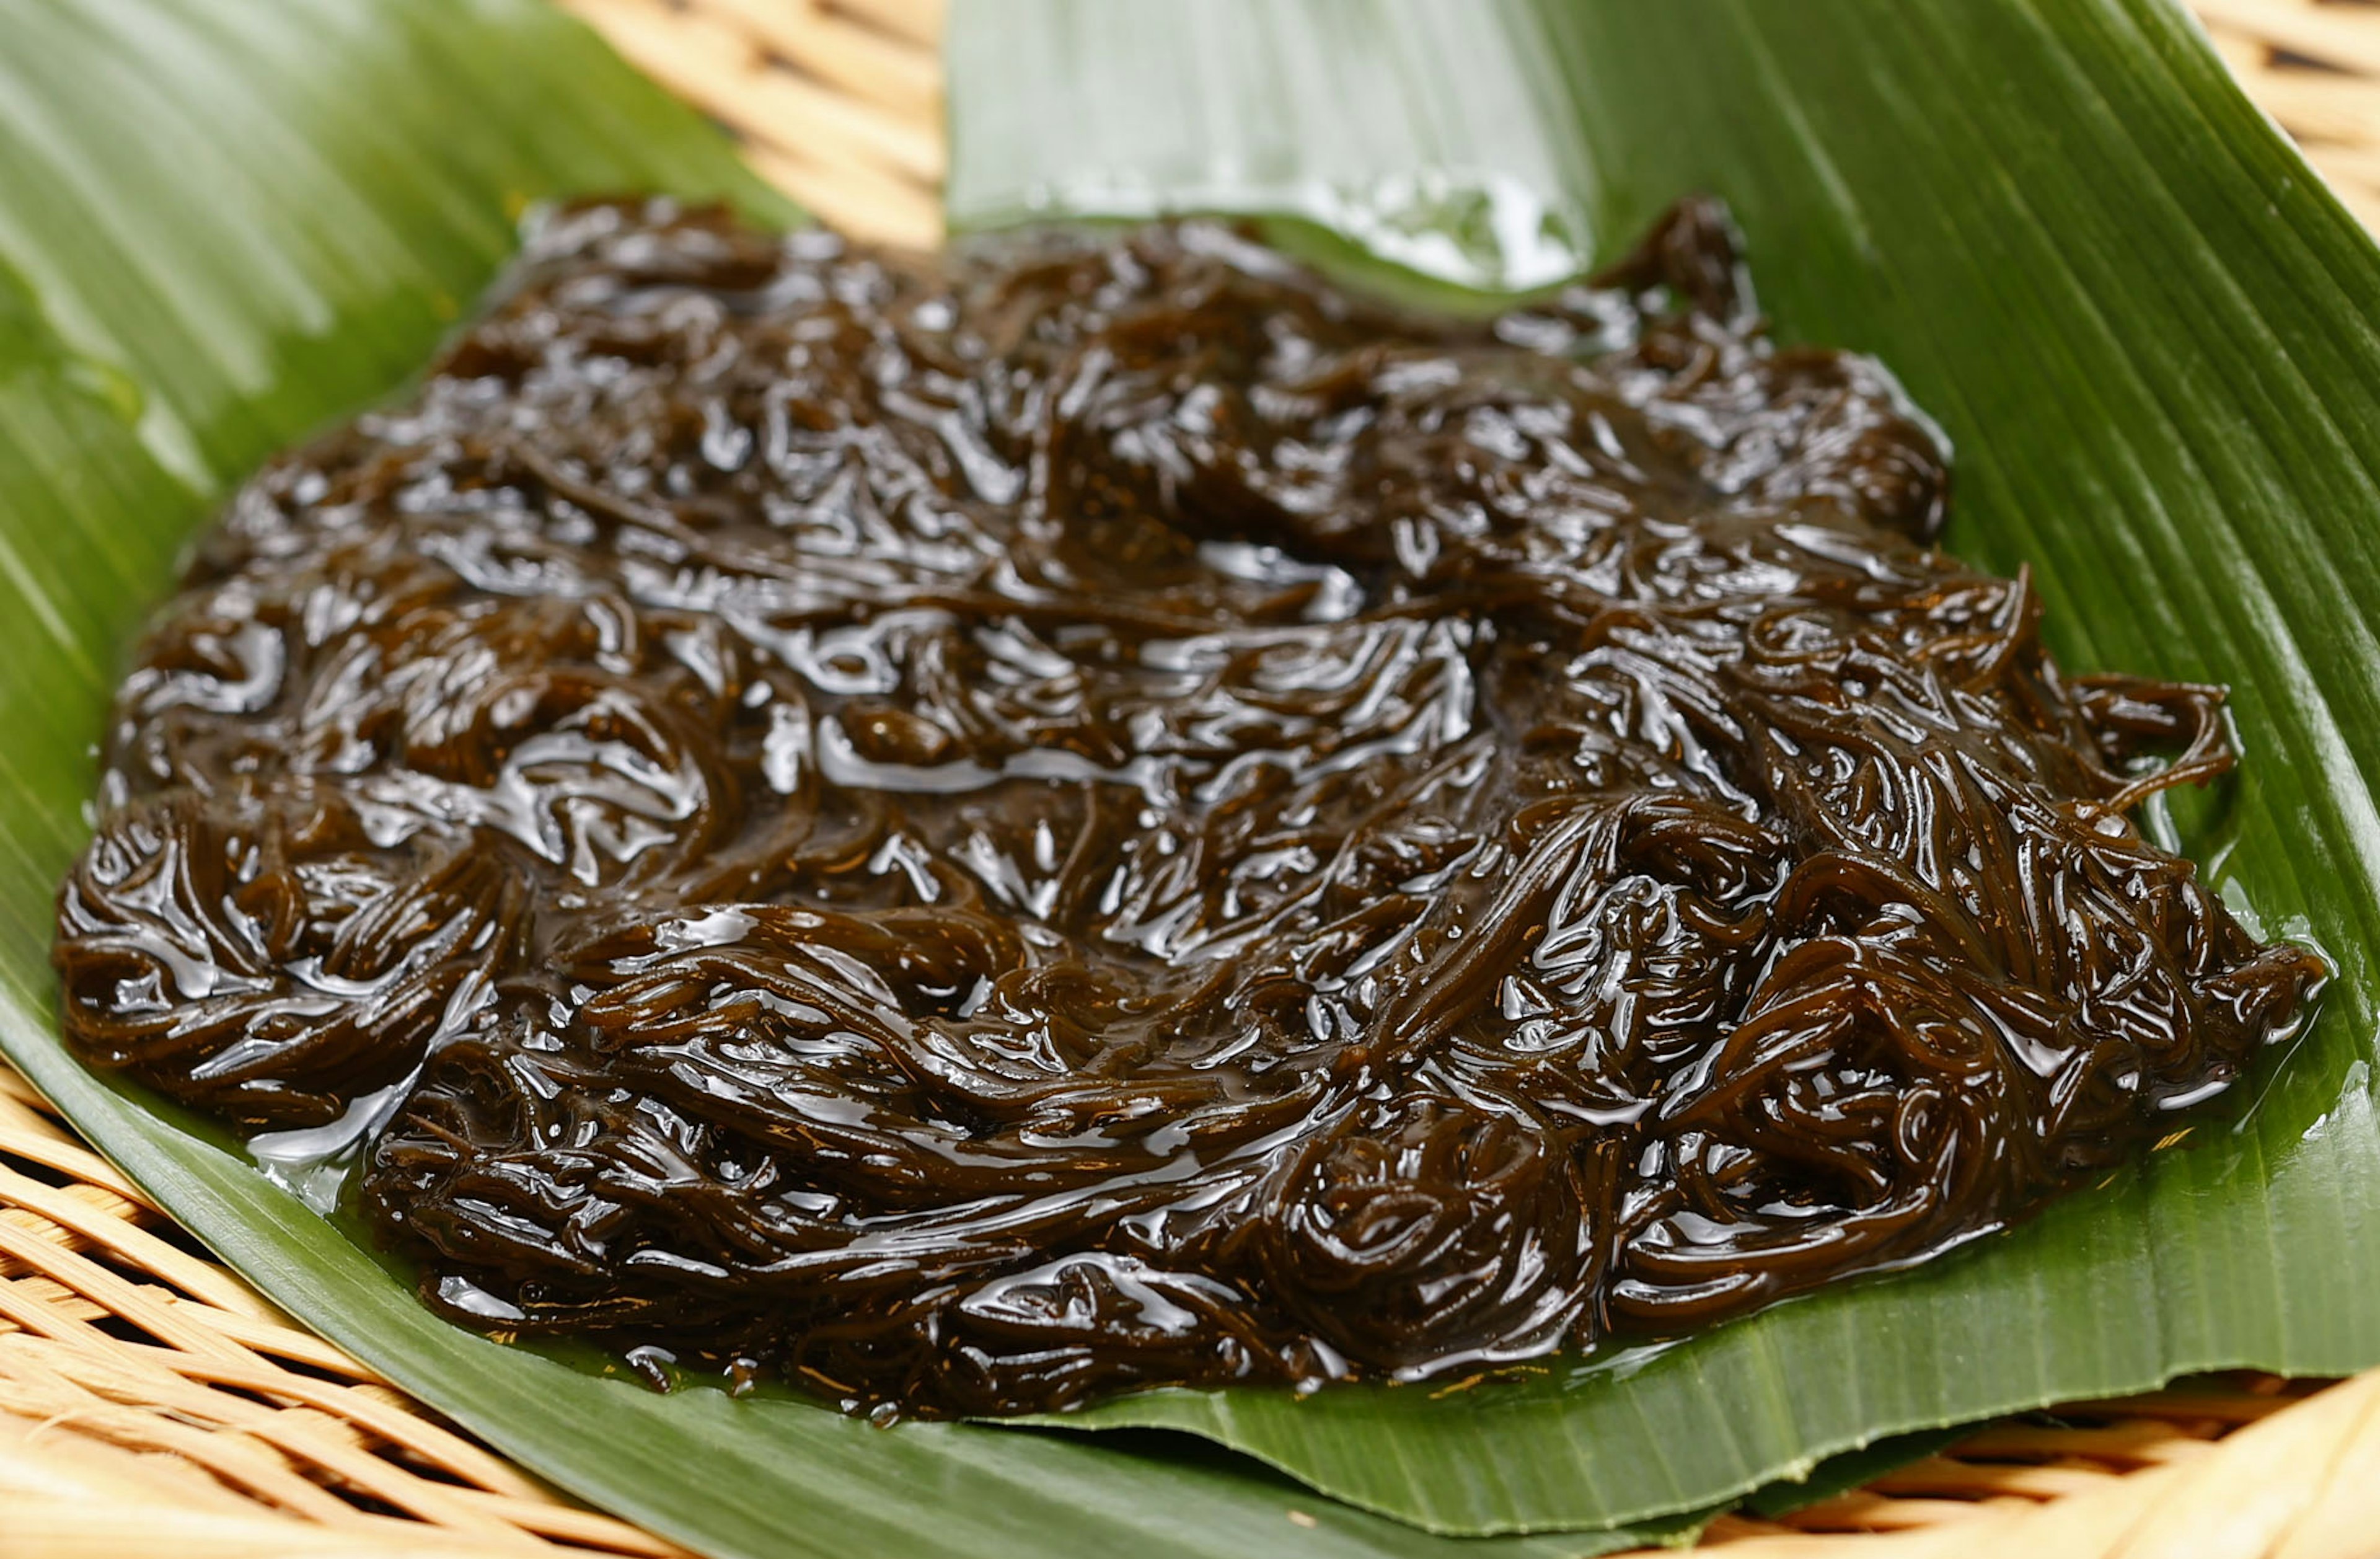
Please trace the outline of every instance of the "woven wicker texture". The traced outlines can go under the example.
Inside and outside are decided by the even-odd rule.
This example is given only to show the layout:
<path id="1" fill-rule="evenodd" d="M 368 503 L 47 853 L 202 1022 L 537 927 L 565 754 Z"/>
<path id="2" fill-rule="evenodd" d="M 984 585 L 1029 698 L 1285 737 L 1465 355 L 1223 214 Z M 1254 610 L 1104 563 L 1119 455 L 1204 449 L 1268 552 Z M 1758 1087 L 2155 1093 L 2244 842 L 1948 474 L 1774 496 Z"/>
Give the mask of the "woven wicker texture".
<path id="1" fill-rule="evenodd" d="M 272 1559 L 528 1554 L 677 1555 L 673 1545 L 565 1501 L 283 1316 L 201 1249 L 70 1133 L 20 1078 L 0 1066 L 0 1559 Z M 2362 1559 L 2380 1554 L 2380 1370 L 2338 1385 L 2242 1376 L 1986 1427 L 1947 1452 L 1773 1523 L 1725 1517 L 1705 1541 L 1747 1559 Z M 852 232 L 921 247 L 940 240 L 941 0 L 563 0 L 644 68 L 737 133 L 756 167 L 824 218 Z M 2223 56 L 2367 225 L 2380 225 L 2380 5 L 2368 0 L 2195 0 Z"/>
<path id="2" fill-rule="evenodd" d="M 2297 140 L 2313 165 L 2364 225 L 2380 230 L 2380 6 L 2366 0 L 2191 0 L 2218 51 L 2254 100 Z"/>

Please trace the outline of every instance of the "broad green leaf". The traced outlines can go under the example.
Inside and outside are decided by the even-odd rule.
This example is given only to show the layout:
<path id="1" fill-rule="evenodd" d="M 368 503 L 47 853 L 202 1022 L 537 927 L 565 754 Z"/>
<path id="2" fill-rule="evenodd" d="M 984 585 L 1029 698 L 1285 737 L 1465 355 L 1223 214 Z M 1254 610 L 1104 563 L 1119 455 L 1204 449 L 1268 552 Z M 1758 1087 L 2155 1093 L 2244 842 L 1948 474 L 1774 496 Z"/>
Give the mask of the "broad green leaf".
<path id="1" fill-rule="evenodd" d="M 1217 1447 L 1170 1435 L 1107 1444 L 1026 1431 L 929 1424 L 885 1432 L 807 1402 L 688 1388 L 668 1396 L 445 1326 L 419 1306 L 407 1285 L 261 1175 L 201 1122 L 86 1074 L 57 1045 L 47 951 L 55 885 L 84 836 L 91 758 L 122 644 L 222 491 L 277 446 L 388 390 L 418 368 L 508 253 L 524 203 L 567 191 L 644 189 L 734 197 L 761 213 L 791 214 L 743 172 L 722 138 L 630 71 L 580 28 L 529 0 L 0 0 L 0 1047 L 111 1157 L 289 1311 L 522 1462 L 577 1493 L 714 1555 L 1001 1555 L 1099 1553 L 1224 1559 L 1274 1552 L 1336 1559 L 1564 1559 L 1693 1529 L 1692 1519 L 1632 1532 L 1463 1541 L 1331 1504 Z"/>
<path id="2" fill-rule="evenodd" d="M 1160 1425 L 1216 1437 L 1347 1500 L 1451 1531 L 1588 1524 L 1713 1502 L 1878 1436 L 2152 1385 L 2182 1371 L 2231 1365 L 2329 1374 L 2380 1361 L 2380 1115 L 2374 1107 L 2374 952 L 2380 947 L 2380 820 L 2365 776 L 2380 773 L 2380 255 L 2239 89 L 2171 0 L 1837 0 L 1824 6 L 1738 0 L 1552 0 L 1156 4 L 1129 0 L 1013 0 L 957 10 L 952 47 L 955 220 L 1208 206 L 1369 226 L 1427 222 L 1512 170 L 1551 180 L 1512 206 L 1584 217 L 1555 234 L 1609 254 L 1688 190 L 1725 196 L 1747 234 L 1752 270 L 1782 336 L 1873 350 L 1947 426 L 1960 450 L 1952 548 L 2003 570 L 2034 566 L 2064 662 L 2228 682 L 2248 764 L 2240 781 L 2175 807 L 2182 842 L 2269 929 L 2313 936 L 2338 968 L 2321 1024 L 2258 1080 L 2252 1107 L 2192 1128 L 2188 1144 L 2018 1230 L 1905 1276 L 1834 1289 L 1663 1351 L 1447 1395 L 1418 1386 L 1317 1395 L 1156 1393 L 1065 1418 L 1075 1428 Z M 1476 244 L 1439 259 L 1456 280 L 1528 280 Z M 1551 225 L 1504 252 L 1532 254 Z"/>

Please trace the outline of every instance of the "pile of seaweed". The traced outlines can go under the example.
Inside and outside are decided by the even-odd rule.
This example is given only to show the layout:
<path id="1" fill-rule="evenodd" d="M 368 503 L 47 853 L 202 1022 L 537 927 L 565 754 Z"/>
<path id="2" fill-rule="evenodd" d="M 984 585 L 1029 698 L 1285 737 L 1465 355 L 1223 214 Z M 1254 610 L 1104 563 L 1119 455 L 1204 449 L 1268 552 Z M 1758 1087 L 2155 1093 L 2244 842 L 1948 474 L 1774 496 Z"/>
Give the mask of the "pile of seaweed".
<path id="1" fill-rule="evenodd" d="M 943 1415 L 1045 1409 L 1132 1385 L 1411 1377 L 1698 1327 L 1848 1273 L 1910 1262 L 2008 1222 L 2143 1150 L 2304 1018 L 2325 968 L 2301 947 L 2261 944 L 2128 816 L 2155 791 L 2229 766 L 2217 688 L 2058 672 L 2040 649 L 2036 593 L 1934 551 L 1948 489 L 1941 445 L 1872 361 L 1763 339 L 1718 212 L 1690 202 L 1597 283 L 1479 323 L 1415 317 L 1345 295 L 1224 226 L 1014 238 L 933 262 L 662 205 L 607 203 L 550 218 L 506 294 L 412 396 L 278 461 L 237 495 L 141 643 L 110 724 L 99 832 L 62 893 L 56 956 L 75 1047 L 253 1131 L 358 1150 L 360 1206 L 452 1316 L 502 1333 L 567 1333 L 810 1383 L 849 1407 Z"/>

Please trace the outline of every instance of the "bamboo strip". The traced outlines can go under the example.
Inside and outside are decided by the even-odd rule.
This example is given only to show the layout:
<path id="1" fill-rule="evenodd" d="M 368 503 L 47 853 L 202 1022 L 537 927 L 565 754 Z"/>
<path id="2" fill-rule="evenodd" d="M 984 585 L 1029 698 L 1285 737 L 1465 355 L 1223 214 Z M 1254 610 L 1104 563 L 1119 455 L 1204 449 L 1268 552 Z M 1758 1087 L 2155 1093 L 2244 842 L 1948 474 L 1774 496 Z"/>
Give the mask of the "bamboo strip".
<path id="1" fill-rule="evenodd" d="M 882 30 L 922 47 L 929 55 L 937 50 L 944 29 L 945 0 L 833 0 L 831 8 L 866 21 Z"/>
<path id="2" fill-rule="evenodd" d="M 808 0 L 697 0 L 698 6 L 740 30 L 789 64 L 866 102 L 922 123 L 938 123 L 941 109 L 941 70 L 931 53 L 832 13 Z"/>
<path id="3" fill-rule="evenodd" d="M 1728 1559 L 1970 1559 L 2021 1554 L 2027 1559 L 2370 1559 L 2380 1534 L 2380 1370 L 2325 1392 L 2241 1430 L 2198 1460 L 2117 1479 L 2028 1507 L 1998 1507 L 1968 1520 L 1845 1540 L 1797 1535 L 1754 1536 L 1727 1544 Z"/>
<path id="4" fill-rule="evenodd" d="M 2192 6 L 2207 24 L 2239 31 L 2267 45 L 2358 75 L 2380 74 L 2380 29 L 2364 5 L 2330 3 L 2326 0 L 2192 0 Z"/>

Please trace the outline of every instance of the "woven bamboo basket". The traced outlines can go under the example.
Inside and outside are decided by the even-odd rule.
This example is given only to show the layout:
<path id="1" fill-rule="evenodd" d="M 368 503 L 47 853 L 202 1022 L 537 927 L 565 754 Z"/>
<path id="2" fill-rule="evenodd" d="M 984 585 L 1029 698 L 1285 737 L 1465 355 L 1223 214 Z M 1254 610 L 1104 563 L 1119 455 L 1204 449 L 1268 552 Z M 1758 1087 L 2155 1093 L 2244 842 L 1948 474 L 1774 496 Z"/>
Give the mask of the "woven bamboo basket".
<path id="1" fill-rule="evenodd" d="M 23 1080 L 0 1066 L 0 1559 L 309 1559 L 560 1553 L 676 1556 L 674 1545 L 565 1500 L 287 1319 L 200 1249 L 111 1166 L 80 1144 Z M 2234 1375 L 2119 1402 L 2084 1403 L 1980 1429 L 1949 1450 L 1774 1522 L 1722 1517 L 1703 1540 L 1736 1559 L 2366 1559 L 2380 1554 L 2380 1370 L 2340 1383 Z M 854 233 L 923 247 L 940 241 L 941 0 L 563 0 L 640 67 L 735 132 L 754 166 L 826 220 Z M 2219 52 L 2362 220 L 2380 226 L 2380 4 L 2370 0 L 2194 0 Z"/>

